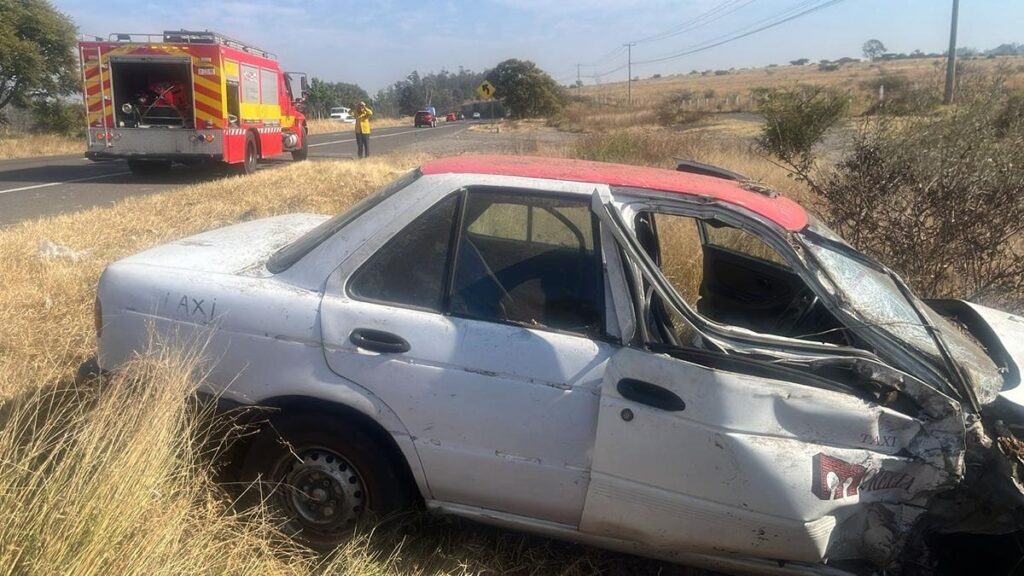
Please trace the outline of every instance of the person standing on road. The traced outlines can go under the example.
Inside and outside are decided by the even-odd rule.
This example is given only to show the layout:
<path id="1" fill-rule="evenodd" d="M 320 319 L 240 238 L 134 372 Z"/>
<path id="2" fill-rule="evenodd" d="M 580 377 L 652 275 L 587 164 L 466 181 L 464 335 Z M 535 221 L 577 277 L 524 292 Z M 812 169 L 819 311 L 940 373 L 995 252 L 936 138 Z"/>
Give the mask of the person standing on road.
<path id="1" fill-rule="evenodd" d="M 374 112 L 367 106 L 365 102 L 359 102 L 355 109 L 355 113 L 356 123 L 355 127 L 358 158 L 365 158 L 369 156 L 369 138 L 371 130 L 370 125 L 370 118 Z"/>

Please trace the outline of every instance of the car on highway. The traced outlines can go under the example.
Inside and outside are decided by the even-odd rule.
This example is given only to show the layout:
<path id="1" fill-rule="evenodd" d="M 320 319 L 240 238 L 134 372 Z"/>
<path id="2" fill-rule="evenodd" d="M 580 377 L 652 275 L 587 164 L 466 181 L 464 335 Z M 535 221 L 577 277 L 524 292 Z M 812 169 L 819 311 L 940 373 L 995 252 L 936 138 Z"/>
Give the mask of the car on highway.
<path id="1" fill-rule="evenodd" d="M 472 118 L 475 119 L 479 119 L 481 118 L 481 114 L 478 112 L 473 112 L 472 114 Z"/>
<path id="2" fill-rule="evenodd" d="M 330 109 L 330 118 L 333 120 L 348 123 L 355 123 L 356 119 L 351 114 L 350 108 L 346 107 L 334 107 Z"/>
<path id="3" fill-rule="evenodd" d="M 158 246 L 109 264 L 100 279 L 96 303 L 99 369 L 115 370 L 158 341 L 200 341 L 209 363 L 199 391 L 229 406 L 271 406 L 267 424 L 244 447 L 239 472 L 299 540 L 324 551 L 341 542 L 366 514 L 389 515 L 418 501 L 432 510 L 518 530 L 731 572 L 804 574 L 877 573 L 912 564 L 916 569 L 959 545 L 962 533 L 1001 535 L 1021 529 L 1024 318 L 962 301 L 921 301 L 893 271 L 850 246 L 798 204 L 763 185 L 718 168 L 682 161 L 677 171 L 575 160 L 513 156 L 462 156 L 431 161 L 400 177 L 339 216 L 292 214 L 244 222 Z"/>
<path id="4" fill-rule="evenodd" d="M 416 111 L 414 118 L 414 123 L 415 127 L 427 126 L 434 127 L 436 126 L 436 116 L 431 112 L 426 110 Z"/>
<path id="5" fill-rule="evenodd" d="M 455 113 L 453 112 L 449 112 L 446 116 L 446 122 L 458 121 Z"/>

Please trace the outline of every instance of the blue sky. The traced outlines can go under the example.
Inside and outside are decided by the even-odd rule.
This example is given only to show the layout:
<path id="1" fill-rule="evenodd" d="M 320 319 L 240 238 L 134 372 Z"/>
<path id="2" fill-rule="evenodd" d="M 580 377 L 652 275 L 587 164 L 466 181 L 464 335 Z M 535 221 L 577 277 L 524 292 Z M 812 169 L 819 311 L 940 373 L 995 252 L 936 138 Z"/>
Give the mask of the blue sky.
<path id="1" fill-rule="evenodd" d="M 473 2 L 392 0 L 370 1 L 328 0 L 230 0 L 222 2 L 187 0 L 152 2 L 144 0 L 56 0 L 54 5 L 74 19 L 82 33 L 103 36 L 113 32 L 157 32 L 167 29 L 212 29 L 276 53 L 285 69 L 306 71 L 325 80 L 355 82 L 372 92 L 417 70 L 421 73 L 464 67 L 480 71 L 510 57 L 531 59 L 562 82 L 575 81 L 576 63 L 591 63 L 609 54 L 621 44 L 672 29 L 727 0 L 478 0 Z M 862 43 L 869 38 L 880 38 L 891 51 L 942 52 L 947 44 L 951 0 L 849 0 L 730 44 L 670 61 L 634 67 L 634 75 L 668 74 L 696 69 L 760 66 L 805 57 L 815 59 L 860 56 Z M 961 3 L 960 45 L 987 49 L 1006 42 L 1024 42 L 1024 0 L 966 0 Z M 641 43 L 632 49 L 635 62 L 674 53 L 742 28 L 805 1 L 782 0 L 730 0 L 743 8 L 703 27 L 666 39 Z M 583 68 L 584 74 L 604 72 L 625 63 L 624 52 L 594 67 Z M 625 69 L 600 78 L 603 83 L 626 79 Z"/>

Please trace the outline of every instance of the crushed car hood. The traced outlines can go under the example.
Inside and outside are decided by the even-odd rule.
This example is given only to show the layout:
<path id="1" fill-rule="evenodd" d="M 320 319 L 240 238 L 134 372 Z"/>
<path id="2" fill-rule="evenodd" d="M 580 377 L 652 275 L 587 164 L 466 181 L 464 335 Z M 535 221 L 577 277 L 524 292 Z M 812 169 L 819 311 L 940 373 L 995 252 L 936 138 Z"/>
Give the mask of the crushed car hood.
<path id="1" fill-rule="evenodd" d="M 263 265 L 274 252 L 326 220 L 328 216 L 312 214 L 289 214 L 250 221 L 213 230 L 154 247 L 124 259 L 124 263 L 215 273 L 256 276 L 269 274 Z"/>

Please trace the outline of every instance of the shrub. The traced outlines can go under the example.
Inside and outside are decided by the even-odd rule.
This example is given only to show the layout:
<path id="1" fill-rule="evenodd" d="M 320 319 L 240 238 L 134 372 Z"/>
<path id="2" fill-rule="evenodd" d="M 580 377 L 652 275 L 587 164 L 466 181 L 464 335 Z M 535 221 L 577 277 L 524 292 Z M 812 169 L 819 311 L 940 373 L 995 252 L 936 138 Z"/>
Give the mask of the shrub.
<path id="1" fill-rule="evenodd" d="M 941 102 L 939 97 L 941 90 L 935 83 L 928 83 L 924 86 L 912 81 L 906 76 L 883 71 L 880 77 L 863 83 L 863 87 L 871 92 L 876 98 L 880 88 L 884 85 L 884 98 L 880 101 L 876 100 L 874 104 L 865 112 L 871 114 L 885 113 L 897 115 L 908 115 L 925 114 L 934 110 Z"/>
<path id="2" fill-rule="evenodd" d="M 828 222 L 855 246 L 897 269 L 925 297 L 963 297 L 1017 310 L 1024 308 L 1024 180 L 1019 169 L 1024 163 L 1024 127 L 1019 116 L 1006 122 L 1001 119 L 1020 101 L 1005 96 L 1000 83 L 994 82 L 984 90 L 971 88 L 960 91 L 960 104 L 944 114 L 899 121 L 885 117 L 866 125 L 854 141 L 850 152 L 815 187 L 825 204 Z"/>
<path id="3" fill-rule="evenodd" d="M 693 124 L 703 119 L 707 116 L 706 112 L 690 108 L 691 101 L 695 98 L 695 94 L 689 90 L 684 90 L 668 97 L 660 103 L 656 110 L 658 121 L 662 126 L 676 126 Z"/>
<path id="4" fill-rule="evenodd" d="M 32 128 L 34 132 L 72 136 L 84 136 L 85 118 L 84 107 L 80 104 L 70 104 L 59 101 L 43 100 L 33 104 L 31 111 L 33 121 Z"/>
<path id="5" fill-rule="evenodd" d="M 821 140 L 827 130 L 838 122 L 848 109 L 849 101 L 846 96 L 822 87 L 798 87 L 793 89 L 767 89 L 758 92 L 758 109 L 766 121 L 756 142 L 762 150 L 782 161 L 801 177 L 807 177 L 814 160 L 813 149 Z"/>

